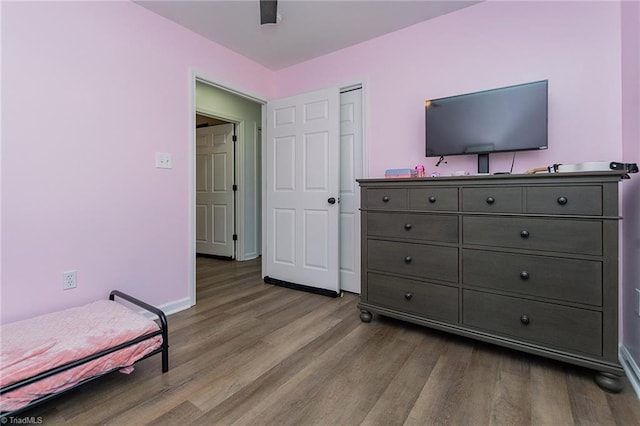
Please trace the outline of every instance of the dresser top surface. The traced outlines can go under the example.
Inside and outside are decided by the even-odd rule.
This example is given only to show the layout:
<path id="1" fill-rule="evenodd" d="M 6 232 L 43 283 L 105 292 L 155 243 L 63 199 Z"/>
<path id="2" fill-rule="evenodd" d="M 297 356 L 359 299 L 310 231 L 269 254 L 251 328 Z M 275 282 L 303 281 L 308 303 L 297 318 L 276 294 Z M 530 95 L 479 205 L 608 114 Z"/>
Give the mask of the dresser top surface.
<path id="1" fill-rule="evenodd" d="M 480 184 L 485 185 L 497 184 L 502 185 L 509 184 L 520 185 L 554 183 L 563 184 L 593 182 L 615 182 L 629 178 L 628 174 L 623 171 L 613 171 L 583 172 L 551 173 L 531 174 L 510 174 L 454 176 L 427 177 L 421 178 L 376 178 L 356 179 L 363 186 L 370 184 L 386 184 L 411 186 L 434 185 L 476 185 Z"/>

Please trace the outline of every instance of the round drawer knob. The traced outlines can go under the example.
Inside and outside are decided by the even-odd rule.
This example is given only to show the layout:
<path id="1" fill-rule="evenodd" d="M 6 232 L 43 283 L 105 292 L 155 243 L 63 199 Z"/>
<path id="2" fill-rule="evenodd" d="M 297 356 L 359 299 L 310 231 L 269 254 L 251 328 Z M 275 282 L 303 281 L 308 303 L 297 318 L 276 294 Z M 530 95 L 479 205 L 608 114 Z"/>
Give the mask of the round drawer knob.
<path id="1" fill-rule="evenodd" d="M 495 203 L 495 199 L 492 197 L 487 197 L 486 199 L 486 203 L 491 205 Z"/>
<path id="2" fill-rule="evenodd" d="M 412 293 L 410 292 L 406 292 L 404 296 L 406 300 L 411 300 L 412 296 Z"/>
<path id="3" fill-rule="evenodd" d="M 528 238 L 530 234 L 529 231 L 525 230 L 522 230 L 520 233 L 520 235 L 521 237 L 526 239 L 527 238 Z"/>
<path id="4" fill-rule="evenodd" d="M 520 319 L 521 323 L 524 325 L 528 325 L 530 323 L 530 319 L 527 314 L 523 314 Z"/>
<path id="5" fill-rule="evenodd" d="M 382 199 L 382 201 L 386 203 L 390 201 L 390 197 L 388 196 L 383 196 Z"/>
<path id="6" fill-rule="evenodd" d="M 563 205 L 567 204 L 568 200 L 566 197 L 562 196 L 557 199 L 558 204 Z"/>
<path id="7" fill-rule="evenodd" d="M 430 196 L 428 199 L 430 203 L 435 203 L 436 201 L 436 197 L 434 196 Z"/>
<path id="8" fill-rule="evenodd" d="M 408 264 L 411 263 L 412 259 L 412 257 L 411 256 L 407 256 L 404 258 L 404 262 Z"/>
<path id="9" fill-rule="evenodd" d="M 527 272 L 529 271 L 521 271 L 520 274 L 520 278 L 523 280 L 528 280 L 530 276 L 531 275 Z"/>
<path id="10" fill-rule="evenodd" d="M 412 224 L 408 223 L 407 222 L 404 226 L 405 230 L 410 230 L 412 228 Z"/>

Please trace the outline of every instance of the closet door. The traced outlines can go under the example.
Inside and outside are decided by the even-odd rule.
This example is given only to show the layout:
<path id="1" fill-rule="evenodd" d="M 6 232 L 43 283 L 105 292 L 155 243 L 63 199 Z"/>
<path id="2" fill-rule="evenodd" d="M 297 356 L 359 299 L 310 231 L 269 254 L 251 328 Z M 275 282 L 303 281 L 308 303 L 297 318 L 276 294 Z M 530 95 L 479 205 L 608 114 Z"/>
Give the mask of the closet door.
<path id="1" fill-rule="evenodd" d="M 341 105 L 340 180 L 340 290 L 361 294 L 360 232 L 360 191 L 356 179 L 364 178 L 363 150 L 362 88 L 358 88 L 341 93 L 340 98 Z"/>

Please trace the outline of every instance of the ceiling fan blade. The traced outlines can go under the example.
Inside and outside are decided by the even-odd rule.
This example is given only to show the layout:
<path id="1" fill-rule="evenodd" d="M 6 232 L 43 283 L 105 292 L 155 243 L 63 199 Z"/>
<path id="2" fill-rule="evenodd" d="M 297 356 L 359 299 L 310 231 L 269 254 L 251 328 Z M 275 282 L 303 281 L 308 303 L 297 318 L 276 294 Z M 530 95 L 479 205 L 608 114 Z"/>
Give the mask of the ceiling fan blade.
<path id="1" fill-rule="evenodd" d="M 260 9 L 261 25 L 268 24 L 275 24 L 277 21 L 277 0 L 260 0 Z"/>

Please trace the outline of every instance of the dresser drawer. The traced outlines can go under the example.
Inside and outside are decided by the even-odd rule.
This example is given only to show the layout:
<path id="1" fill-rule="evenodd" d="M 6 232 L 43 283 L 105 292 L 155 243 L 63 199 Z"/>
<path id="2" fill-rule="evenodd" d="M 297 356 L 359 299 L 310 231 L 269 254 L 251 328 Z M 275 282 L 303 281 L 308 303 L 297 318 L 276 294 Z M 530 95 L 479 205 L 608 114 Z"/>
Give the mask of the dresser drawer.
<path id="1" fill-rule="evenodd" d="M 602 255 L 602 221 L 590 220 L 577 220 L 533 218 L 467 216 L 463 218 L 463 243 L 490 246 L 540 250 L 591 255 Z"/>
<path id="2" fill-rule="evenodd" d="M 468 290 L 463 290 L 463 323 L 468 326 L 509 337 L 558 349 L 577 351 L 587 354 L 602 356 L 602 318 L 601 313 L 592 311 L 504 296 L 489 294 Z"/>
<path id="3" fill-rule="evenodd" d="M 458 243 L 458 217 L 451 215 L 433 215 L 413 214 L 369 212 L 367 215 L 367 231 L 369 235 L 374 236 L 386 237 L 454 243 Z"/>
<path id="4" fill-rule="evenodd" d="M 602 188 L 599 186 L 566 186 L 564 187 L 528 187 L 526 196 L 528 213 L 542 214 L 591 215 L 602 215 Z"/>
<path id="5" fill-rule="evenodd" d="M 484 212 L 507 213 L 522 213 L 522 187 L 479 187 L 477 188 L 462 188 L 462 210 L 469 212 Z"/>
<path id="6" fill-rule="evenodd" d="M 368 295 L 368 302 L 402 311 L 417 314 L 424 317 L 453 322 L 458 322 L 458 292 L 457 288 L 409 280 L 377 274 L 369 273 L 367 277 Z"/>
<path id="7" fill-rule="evenodd" d="M 458 249 L 453 247 L 445 247 L 422 244 L 382 241 L 369 239 L 367 245 L 367 260 L 369 269 L 384 272 L 389 272 L 422 278 L 446 281 L 456 283 L 458 279 Z"/>
<path id="8" fill-rule="evenodd" d="M 366 190 L 366 201 L 365 208 L 374 209 L 407 209 L 407 190 L 394 188 L 392 189 L 373 188 Z"/>
<path id="9" fill-rule="evenodd" d="M 458 188 L 418 188 L 409 190 L 409 207 L 414 210 L 439 211 L 458 211 Z"/>
<path id="10" fill-rule="evenodd" d="M 507 253 L 468 249 L 464 249 L 463 254 L 463 285 L 495 289 L 521 294 L 599 306 L 602 306 L 602 262 Z"/>

